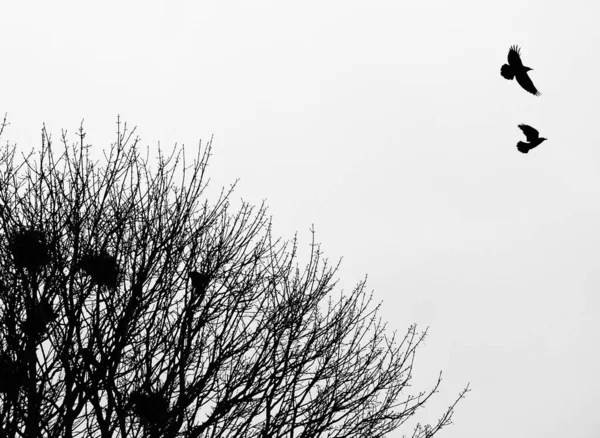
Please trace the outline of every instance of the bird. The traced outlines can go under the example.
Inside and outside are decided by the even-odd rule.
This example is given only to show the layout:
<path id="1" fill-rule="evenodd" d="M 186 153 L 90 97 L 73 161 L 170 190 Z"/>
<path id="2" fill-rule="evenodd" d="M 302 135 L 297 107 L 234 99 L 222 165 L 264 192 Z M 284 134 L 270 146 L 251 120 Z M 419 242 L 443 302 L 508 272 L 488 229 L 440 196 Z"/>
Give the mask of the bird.
<path id="1" fill-rule="evenodd" d="M 189 272 L 189 276 L 191 280 L 191 283 L 193 287 L 200 296 L 199 301 L 200 303 L 203 298 L 210 281 L 210 276 L 205 273 L 200 273 L 196 271 Z"/>
<path id="2" fill-rule="evenodd" d="M 519 47 L 515 45 L 510 48 L 508 55 L 508 63 L 501 66 L 501 75 L 508 80 L 515 78 L 522 88 L 536 96 L 540 96 L 541 94 L 536 88 L 526 72 L 533 70 L 532 68 L 524 66 L 520 57 L 520 51 Z"/>
<path id="3" fill-rule="evenodd" d="M 524 124 L 520 124 L 519 127 L 522 131 L 526 137 L 528 143 L 523 142 L 519 141 L 517 144 L 517 148 L 520 152 L 525 153 L 541 144 L 541 143 L 548 139 L 539 137 L 539 132 L 535 129 L 530 126 Z"/>

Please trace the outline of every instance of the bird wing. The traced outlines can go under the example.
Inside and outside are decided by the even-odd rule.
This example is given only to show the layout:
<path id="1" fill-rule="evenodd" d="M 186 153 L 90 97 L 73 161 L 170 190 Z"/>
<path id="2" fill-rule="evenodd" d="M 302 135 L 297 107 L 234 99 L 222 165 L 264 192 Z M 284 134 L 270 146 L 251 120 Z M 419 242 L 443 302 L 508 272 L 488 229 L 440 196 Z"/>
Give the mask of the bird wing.
<path id="1" fill-rule="evenodd" d="M 522 153 L 527 154 L 530 149 L 529 145 L 530 144 L 519 141 L 517 144 L 517 149 Z"/>
<path id="2" fill-rule="evenodd" d="M 536 96 L 540 96 L 541 94 L 536 88 L 526 72 L 519 72 L 515 77 L 517 81 L 521 86 L 522 88 Z"/>
<path id="3" fill-rule="evenodd" d="M 537 130 L 530 126 L 524 124 L 520 124 L 519 127 L 525 135 L 528 142 L 531 142 L 539 138 L 539 133 Z"/>
<path id="4" fill-rule="evenodd" d="M 511 47 L 508 54 L 508 63 L 509 63 L 511 67 L 519 68 L 523 68 L 523 64 L 520 57 L 520 51 L 519 47 L 515 45 L 516 46 L 511 46 Z"/>
<path id="5" fill-rule="evenodd" d="M 514 77 L 514 73 L 513 69 L 507 64 L 503 64 L 501 68 L 501 74 L 504 78 L 508 80 L 512 80 Z"/>

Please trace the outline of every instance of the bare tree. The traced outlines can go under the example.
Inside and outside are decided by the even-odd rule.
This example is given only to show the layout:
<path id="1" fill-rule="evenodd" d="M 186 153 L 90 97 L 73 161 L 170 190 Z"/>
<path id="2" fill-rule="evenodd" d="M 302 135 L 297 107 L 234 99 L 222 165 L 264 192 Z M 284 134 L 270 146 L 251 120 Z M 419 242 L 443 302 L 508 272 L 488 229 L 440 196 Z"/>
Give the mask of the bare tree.
<path id="1" fill-rule="evenodd" d="M 245 203 L 233 214 L 228 213 L 231 190 L 223 191 L 215 203 L 201 202 L 206 187 L 205 174 L 212 144 L 200 144 L 196 158 L 188 164 L 183 147 L 166 156 L 159 152 L 155 171 L 140 151 L 133 131 L 118 121 L 117 140 L 105 157 L 104 167 L 91 159 L 82 126 L 76 143 L 70 145 L 64 131 L 58 153 L 43 128 L 41 149 L 17 162 L 15 146 L 7 145 L 0 155 L 0 419 L 1 436 L 52 437 L 94 436 L 103 437 L 380 437 L 404 424 L 436 392 L 442 376 L 429 391 L 404 395 L 411 379 L 414 355 L 425 335 L 412 326 L 400 342 L 387 335 L 362 281 L 348 295 L 332 300 L 337 266 L 329 266 L 313 239 L 309 262 L 302 270 L 298 268 L 296 240 L 287 243 L 272 239 L 265 205 L 255 208 Z M 430 437 L 451 421 L 452 413 L 467 387 L 434 426 L 417 426 L 412 437 Z"/>

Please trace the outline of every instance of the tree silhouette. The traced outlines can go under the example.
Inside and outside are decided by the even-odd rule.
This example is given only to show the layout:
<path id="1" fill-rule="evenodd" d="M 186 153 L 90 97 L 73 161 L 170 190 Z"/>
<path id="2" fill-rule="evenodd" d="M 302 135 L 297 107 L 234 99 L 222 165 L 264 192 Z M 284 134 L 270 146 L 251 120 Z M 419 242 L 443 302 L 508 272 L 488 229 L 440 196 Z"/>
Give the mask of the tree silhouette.
<path id="1" fill-rule="evenodd" d="M 159 152 L 155 171 L 140 152 L 134 132 L 118 121 L 117 141 L 108 152 L 104 167 L 92 161 L 80 127 L 77 143 L 70 145 L 64 131 L 59 154 L 43 128 L 41 149 L 15 162 L 15 147 L 7 144 L 0 157 L 0 435 L 8 437 L 229 437 L 380 437 L 408 421 L 438 389 L 442 375 L 429 391 L 407 395 L 415 352 L 425 336 L 412 325 L 400 343 L 394 334 L 388 337 L 362 281 L 346 296 L 333 300 L 335 267 L 328 264 L 314 240 L 306 268 L 298 269 L 296 240 L 288 244 L 272 238 L 264 204 L 257 209 L 244 202 L 236 214 L 230 214 L 229 198 L 235 184 L 212 204 L 202 200 L 206 186 L 204 178 L 212 143 L 200 145 L 194 162 L 187 162 L 183 147 L 166 156 Z M 433 427 L 416 425 L 412 437 L 430 437 L 450 422 L 455 406 L 467 387 Z"/>

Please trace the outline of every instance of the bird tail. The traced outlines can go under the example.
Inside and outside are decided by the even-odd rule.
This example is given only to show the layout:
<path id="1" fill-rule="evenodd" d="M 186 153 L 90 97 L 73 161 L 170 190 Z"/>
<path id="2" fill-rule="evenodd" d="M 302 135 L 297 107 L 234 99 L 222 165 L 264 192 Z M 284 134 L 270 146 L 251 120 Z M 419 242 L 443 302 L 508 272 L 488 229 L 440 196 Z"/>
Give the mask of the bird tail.
<path id="1" fill-rule="evenodd" d="M 530 149 L 528 144 L 523 142 L 518 142 L 517 144 L 517 148 L 520 152 L 524 153 L 528 153 L 528 152 Z"/>
<path id="2" fill-rule="evenodd" d="M 505 78 L 509 80 L 511 80 L 513 79 L 515 75 L 513 70 L 512 69 L 508 64 L 504 64 L 501 68 L 501 75 Z"/>

